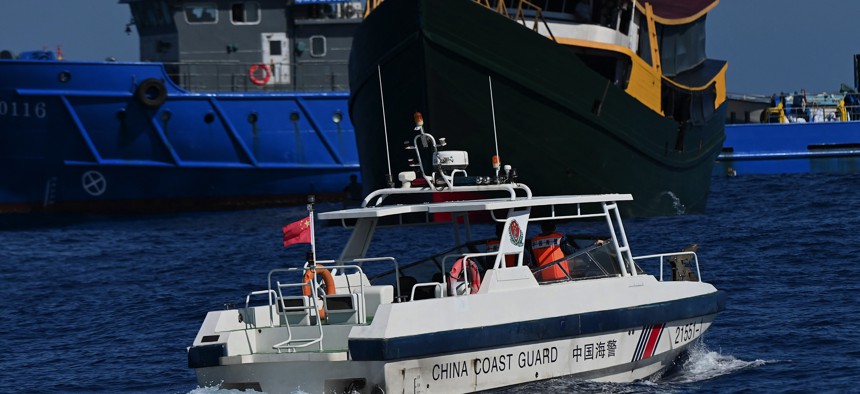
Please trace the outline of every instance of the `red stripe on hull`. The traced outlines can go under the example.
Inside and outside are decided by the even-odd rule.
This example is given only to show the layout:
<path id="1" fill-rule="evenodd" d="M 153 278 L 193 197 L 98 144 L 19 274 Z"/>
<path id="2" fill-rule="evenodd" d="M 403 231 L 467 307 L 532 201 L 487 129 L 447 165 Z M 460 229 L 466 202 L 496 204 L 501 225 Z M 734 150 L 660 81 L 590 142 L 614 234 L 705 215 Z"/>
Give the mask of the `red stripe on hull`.
<path id="1" fill-rule="evenodd" d="M 650 333 L 643 355 L 641 359 L 646 359 L 651 357 L 656 347 L 656 344 L 659 338 L 659 336 L 662 332 L 663 324 L 655 324 Z"/>

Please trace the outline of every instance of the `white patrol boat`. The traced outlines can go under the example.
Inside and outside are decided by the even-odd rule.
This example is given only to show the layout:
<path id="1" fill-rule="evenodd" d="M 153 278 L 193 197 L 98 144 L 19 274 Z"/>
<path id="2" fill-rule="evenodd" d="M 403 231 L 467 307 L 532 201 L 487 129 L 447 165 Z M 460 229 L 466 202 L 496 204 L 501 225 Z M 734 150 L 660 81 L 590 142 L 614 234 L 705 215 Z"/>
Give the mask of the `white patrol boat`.
<path id="1" fill-rule="evenodd" d="M 269 271 L 264 289 L 249 293 L 240 308 L 209 312 L 188 352 L 189 367 L 194 368 L 200 385 L 275 393 L 430 393 L 471 392 L 566 376 L 603 381 L 626 382 L 646 378 L 667 368 L 694 341 L 708 329 L 725 304 L 724 293 L 701 280 L 695 251 L 633 257 L 618 211 L 617 202 L 633 200 L 630 194 L 533 196 L 527 186 L 517 182 L 508 165 L 501 171 L 494 157 L 495 177 L 468 177 L 466 152 L 437 150 L 446 144 L 425 133 L 416 113 L 418 134 L 410 148 L 416 152 L 415 172 L 400 174 L 402 185 L 372 192 L 358 208 L 317 214 L 319 219 L 341 221 L 354 229 L 338 259 L 306 262 L 303 268 L 280 268 Z M 544 221 L 584 220 L 606 224 L 606 238 L 552 263 L 533 268 L 526 265 L 528 224 Z M 456 246 L 408 264 L 415 256 L 366 255 L 375 230 L 382 225 L 443 221 L 452 224 Z M 486 252 L 485 240 L 458 241 L 480 214 L 504 226 L 495 252 Z M 538 271 L 562 267 L 563 278 L 546 282 Z M 432 157 L 433 171 L 425 171 L 421 157 Z M 465 196 L 478 198 L 454 201 Z"/>

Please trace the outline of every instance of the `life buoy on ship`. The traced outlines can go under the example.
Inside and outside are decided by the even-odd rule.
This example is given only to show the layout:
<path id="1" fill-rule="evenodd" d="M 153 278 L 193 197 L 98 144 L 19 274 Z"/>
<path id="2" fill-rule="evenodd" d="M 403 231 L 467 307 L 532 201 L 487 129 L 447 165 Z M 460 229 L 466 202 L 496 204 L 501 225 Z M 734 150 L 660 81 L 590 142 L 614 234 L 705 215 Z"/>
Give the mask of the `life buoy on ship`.
<path id="1" fill-rule="evenodd" d="M 464 274 L 467 269 L 468 271 L 468 277 L 471 289 L 471 294 L 477 293 L 480 287 L 481 279 L 477 264 L 473 261 L 465 258 L 466 265 L 463 258 L 459 258 L 454 264 L 449 274 L 448 282 L 450 295 L 459 295 L 465 293 L 465 291 L 460 291 L 462 284 L 459 285 L 455 282 L 460 282 L 464 281 Z"/>
<path id="2" fill-rule="evenodd" d="M 259 86 L 264 85 L 268 83 L 271 77 L 271 73 L 269 67 L 265 64 L 254 64 L 250 67 L 249 72 L 249 77 L 251 82 Z M 258 77 L 257 74 L 258 70 L 262 73 L 262 77 Z"/>
<path id="3" fill-rule="evenodd" d="M 167 91 L 165 85 L 160 79 L 152 78 L 148 78 L 141 82 L 138 86 L 135 93 L 136 97 L 144 106 L 152 108 L 158 107 L 166 101 L 167 97 Z"/>
<path id="4" fill-rule="evenodd" d="M 303 279 L 303 284 L 311 284 L 308 286 L 302 286 L 302 294 L 305 296 L 311 296 L 316 297 L 314 289 L 316 288 L 316 284 L 314 281 L 314 271 L 316 271 L 316 275 L 322 278 L 325 285 L 325 291 L 326 295 L 330 295 L 335 294 L 335 284 L 331 273 L 328 269 L 322 268 L 318 268 L 314 269 L 306 269 Z M 320 320 L 326 318 L 324 307 L 320 307 L 318 311 Z"/>

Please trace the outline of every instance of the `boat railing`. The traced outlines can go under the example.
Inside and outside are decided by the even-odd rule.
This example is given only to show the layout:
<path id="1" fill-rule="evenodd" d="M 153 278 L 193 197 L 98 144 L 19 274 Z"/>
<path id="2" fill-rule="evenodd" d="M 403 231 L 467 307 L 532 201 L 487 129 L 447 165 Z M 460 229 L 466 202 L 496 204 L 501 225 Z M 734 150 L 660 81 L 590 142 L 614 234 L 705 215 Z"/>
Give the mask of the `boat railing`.
<path id="1" fill-rule="evenodd" d="M 306 91 L 348 91 L 347 71 L 348 61 L 315 62 L 307 61 L 290 64 L 265 64 L 268 77 L 264 83 L 255 85 L 251 75 L 252 68 L 259 69 L 262 64 L 237 62 L 185 61 L 163 63 L 165 70 L 170 78 L 185 89 L 194 92 L 283 92 Z"/>
<path id="2" fill-rule="evenodd" d="M 365 304 L 365 280 L 358 279 L 354 291 L 349 283 L 349 272 L 353 271 L 360 278 L 366 278 L 362 269 L 359 265 L 337 263 L 333 260 L 318 261 L 312 266 L 272 269 L 268 275 L 268 283 L 269 289 L 252 293 L 252 295 L 260 295 L 267 294 L 269 298 L 269 315 L 270 327 L 285 327 L 287 335 L 285 339 L 271 346 L 279 353 L 284 350 L 294 352 L 298 349 L 317 344 L 321 352 L 324 347 L 324 322 L 331 324 L 331 314 L 335 313 L 334 309 L 329 309 L 329 297 L 352 296 L 350 313 L 354 313 L 356 319 L 346 323 L 361 324 L 365 323 L 366 308 Z M 333 288 L 328 296 L 323 296 L 321 309 L 316 287 L 318 271 L 322 269 L 330 270 L 347 277 L 348 293 L 342 294 L 334 293 Z M 291 312 L 298 312 L 301 316 L 298 324 L 317 327 L 317 335 L 295 338 L 293 332 L 294 328 L 289 316 Z M 295 273 L 313 271 L 314 279 L 308 281 L 283 283 L 279 280 L 273 280 L 273 276 L 280 273 L 294 274 Z M 300 289 L 301 296 L 289 296 L 294 293 L 290 289 Z M 250 294 L 246 300 L 246 311 L 250 303 Z M 275 316 L 276 312 L 280 318 L 276 323 Z"/>
<path id="3" fill-rule="evenodd" d="M 318 283 L 318 275 L 317 271 L 323 269 L 331 271 L 336 275 L 341 275 L 348 276 L 347 270 L 351 270 L 361 278 L 367 278 L 361 266 L 357 264 L 338 263 L 334 260 L 317 260 L 315 267 L 307 266 L 303 267 L 279 268 L 271 270 L 268 275 L 268 281 L 269 291 L 276 290 L 279 297 L 284 297 L 279 289 L 308 287 L 312 290 L 308 292 L 313 295 L 315 292 L 314 283 Z M 280 272 L 296 272 L 299 271 L 313 271 L 314 277 L 312 281 L 303 282 L 280 283 L 280 281 L 275 281 L 275 287 L 273 290 L 273 275 Z M 352 260 L 357 263 L 377 261 L 392 261 L 396 268 L 397 264 L 395 259 L 387 257 L 377 258 L 360 259 Z M 356 285 L 357 291 L 348 290 L 351 293 L 359 294 L 363 299 L 366 282 L 360 279 Z M 270 294 L 270 308 L 275 306 Z M 311 301 L 316 304 L 316 299 Z M 339 270 L 344 272 L 337 272 Z"/>
<path id="4" fill-rule="evenodd" d="M 664 281 L 664 263 L 671 263 L 673 272 L 673 281 L 695 281 L 702 282 L 701 278 L 698 257 L 695 251 L 683 251 L 679 252 L 656 254 L 634 257 L 634 261 L 637 261 L 653 259 L 659 259 L 659 281 Z M 687 275 L 683 275 L 678 272 L 677 271 L 685 267 L 685 261 L 692 260 L 695 266 L 695 276 L 691 278 Z"/>
<path id="5" fill-rule="evenodd" d="M 350 262 L 359 265 L 366 263 L 379 263 L 390 262 L 394 268 L 395 278 L 400 278 L 400 269 L 398 261 L 393 257 L 374 257 L 372 258 L 358 258 L 350 260 L 344 261 L 344 263 Z M 398 295 L 400 294 L 400 282 L 395 280 L 393 285 L 395 286 L 395 290 Z"/>
<path id="6" fill-rule="evenodd" d="M 319 309 L 317 305 L 317 297 L 309 296 L 310 302 L 304 302 L 305 297 L 301 296 L 303 300 L 298 306 L 288 305 L 283 293 L 283 289 L 293 287 L 309 287 L 313 289 L 312 283 L 302 283 L 298 284 L 294 283 L 282 284 L 280 281 L 276 282 L 278 295 L 278 310 L 283 320 L 283 324 L 287 329 L 287 339 L 272 346 L 278 353 L 285 349 L 290 352 L 294 352 L 299 348 L 307 347 L 314 344 L 318 344 L 320 352 L 322 349 L 322 343 L 324 335 L 320 317 L 317 313 Z M 309 320 L 311 316 L 317 316 L 316 321 L 307 322 L 311 325 L 316 325 L 318 328 L 318 336 L 314 337 L 298 338 L 293 338 L 292 325 L 289 320 L 288 315 L 289 312 L 300 312 L 306 315 Z"/>
<path id="7" fill-rule="evenodd" d="M 422 283 L 432 283 L 432 276 L 437 275 L 442 275 L 443 283 L 445 280 L 444 276 L 449 272 L 443 268 L 444 260 L 450 256 L 463 256 L 463 252 L 472 253 L 480 246 L 486 245 L 487 240 L 473 240 L 463 244 L 457 245 L 447 249 L 442 252 L 414 261 L 404 264 L 398 264 L 394 258 L 390 257 L 383 257 L 371 259 L 355 259 L 356 262 L 361 262 L 373 260 L 388 261 L 392 261 L 396 264 L 393 269 L 381 272 L 373 275 L 368 278 L 373 284 L 390 282 L 396 287 L 399 301 L 404 301 L 407 299 L 406 295 L 411 293 L 411 289 L 402 289 L 400 279 L 404 276 L 416 276 L 422 278 Z"/>
<path id="8" fill-rule="evenodd" d="M 440 189 L 428 186 L 422 187 L 396 188 L 390 188 L 378 189 L 372 192 L 365 197 L 361 204 L 362 207 L 375 206 L 380 206 L 386 198 L 395 195 L 418 194 L 453 192 L 491 192 L 498 191 L 507 192 L 511 201 L 517 199 L 517 191 L 522 191 L 527 199 L 533 198 L 530 188 L 526 185 L 521 183 L 504 183 L 502 184 L 494 184 L 471 186 L 454 186 L 450 188 Z"/>
<path id="9" fill-rule="evenodd" d="M 763 110 L 761 123 L 813 123 L 853 121 L 860 120 L 860 105 L 828 104 L 810 103 L 803 106 L 794 106 L 784 107 L 781 105 L 774 107 L 769 107 Z"/>
<path id="10" fill-rule="evenodd" d="M 248 310 L 251 306 L 250 302 L 252 297 L 262 295 L 268 295 L 269 303 L 271 304 L 278 294 L 273 290 L 269 289 L 269 290 L 254 291 L 246 295 L 245 305 L 245 309 Z M 269 321 L 271 322 L 274 316 L 271 313 Z"/>
<path id="11" fill-rule="evenodd" d="M 449 267 L 453 267 L 458 260 L 462 259 L 464 266 L 462 269 L 463 277 L 462 283 L 463 283 L 467 286 L 465 294 L 457 294 L 456 289 L 452 289 L 448 281 L 450 274 L 443 275 L 443 284 L 445 288 L 450 290 L 448 296 L 466 295 L 470 294 L 475 290 L 471 288 L 471 281 L 469 275 L 469 269 L 464 265 L 472 263 L 477 264 L 478 258 L 491 257 L 498 256 L 501 252 L 485 252 L 458 254 L 453 254 L 445 255 L 442 259 L 442 270 L 445 274 L 450 272 Z M 455 260 L 449 266 L 446 262 L 450 260 Z"/>
<path id="12" fill-rule="evenodd" d="M 543 25 L 552 40 L 557 41 L 544 17 L 543 13 L 543 9 L 536 4 L 528 0 L 497 0 L 494 5 L 491 0 L 475 0 L 475 2 L 485 6 L 485 7 L 513 20 L 525 27 L 529 28 L 529 22 L 533 31 L 538 32 L 540 26 Z"/>
<path id="13" fill-rule="evenodd" d="M 274 290 L 272 280 L 274 274 L 281 273 L 293 274 L 313 269 L 316 280 L 316 269 L 309 267 L 293 268 L 280 268 L 269 271 L 268 278 L 269 307 L 270 327 L 285 326 L 287 330 L 287 338 L 271 346 L 279 353 L 283 350 L 290 352 L 295 352 L 297 348 L 306 347 L 317 343 L 321 352 L 324 333 L 320 316 L 316 313 L 319 309 L 316 296 L 298 296 L 301 301 L 296 306 L 288 303 L 291 292 L 287 290 L 285 297 L 285 289 L 298 289 L 309 288 L 312 295 L 315 293 L 314 285 L 315 281 L 282 283 L 275 280 Z M 293 338 L 292 325 L 288 316 L 289 312 L 300 312 L 306 316 L 308 325 L 318 326 L 318 335 L 313 337 Z M 276 309 L 282 321 L 277 324 L 274 318 Z M 304 294 L 304 290 L 299 290 L 299 294 Z"/>

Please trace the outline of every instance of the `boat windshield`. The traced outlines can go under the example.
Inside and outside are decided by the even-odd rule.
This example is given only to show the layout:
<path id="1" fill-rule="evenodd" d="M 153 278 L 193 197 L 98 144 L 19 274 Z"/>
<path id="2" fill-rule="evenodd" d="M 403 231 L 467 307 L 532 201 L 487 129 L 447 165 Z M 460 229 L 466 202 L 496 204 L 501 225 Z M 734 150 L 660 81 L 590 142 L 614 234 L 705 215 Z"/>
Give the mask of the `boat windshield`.
<path id="1" fill-rule="evenodd" d="M 609 241 L 599 245 L 594 245 L 579 251 L 556 263 L 567 262 L 570 270 L 569 274 L 572 280 L 593 279 L 606 277 L 621 276 L 622 272 L 619 266 L 613 243 Z M 640 275 L 644 272 L 637 264 L 636 269 Z M 629 262 L 627 262 L 625 256 L 625 266 L 629 266 Z M 550 266 L 546 266 L 541 269 L 545 269 Z"/>

